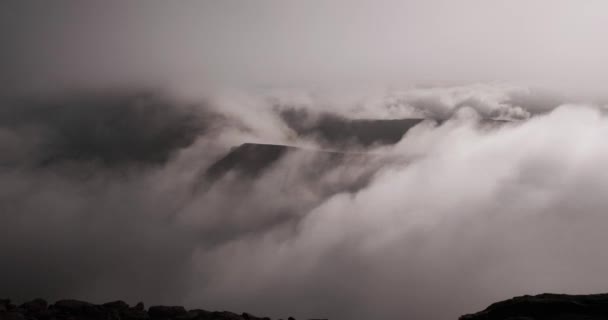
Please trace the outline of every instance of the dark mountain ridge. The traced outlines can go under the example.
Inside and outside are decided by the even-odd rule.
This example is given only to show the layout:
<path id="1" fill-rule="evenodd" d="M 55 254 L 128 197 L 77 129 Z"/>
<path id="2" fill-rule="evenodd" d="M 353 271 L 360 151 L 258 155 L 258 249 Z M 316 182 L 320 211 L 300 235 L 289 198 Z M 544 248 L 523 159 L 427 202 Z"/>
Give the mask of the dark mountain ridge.
<path id="1" fill-rule="evenodd" d="M 271 320 L 267 317 L 260 317 L 245 313 L 239 314 L 227 311 L 210 311 L 199 309 L 188 310 L 181 306 L 151 306 L 147 310 L 141 302 L 132 307 L 122 301 L 115 301 L 102 304 L 95 304 L 77 300 L 60 300 L 51 305 L 42 299 L 37 299 L 18 305 L 13 304 L 9 299 L 0 299 L 0 319 L 5 320 Z M 525 295 L 492 304 L 484 310 L 476 313 L 461 316 L 458 320 L 603 320 L 608 319 L 608 294 L 573 295 L 544 293 L 536 296 Z M 292 316 L 287 320 L 295 320 Z"/>
<path id="2" fill-rule="evenodd" d="M 204 174 L 206 179 L 211 182 L 221 178 L 228 172 L 233 171 L 244 177 L 256 177 L 278 160 L 287 154 L 293 152 L 303 152 L 323 156 L 331 163 L 338 164 L 347 156 L 356 157 L 367 153 L 358 148 L 353 149 L 346 147 L 339 148 L 339 141 L 357 141 L 362 142 L 366 145 L 376 144 L 381 145 L 391 145 L 399 142 L 410 129 L 425 119 L 373 120 L 348 120 L 334 117 L 329 120 L 323 120 L 319 126 L 309 127 L 302 131 L 298 128 L 298 133 L 303 135 L 320 133 L 324 141 L 331 141 L 332 149 L 307 149 L 295 146 L 258 143 L 244 143 L 231 149 L 225 156 L 219 159 L 206 169 Z M 484 119 L 478 123 L 483 127 L 496 127 L 509 123 L 511 121 Z"/>
<path id="3" fill-rule="evenodd" d="M 572 295 L 547 293 L 534 296 L 526 295 L 495 303 L 486 308 L 485 310 L 472 314 L 461 316 L 459 320 L 604 320 L 608 319 L 608 294 Z"/>
<path id="4" fill-rule="evenodd" d="M 17 306 L 7 299 L 0 299 L 0 319 L 5 320 L 125 320 L 271 320 L 267 317 L 259 317 L 246 313 L 238 314 L 227 311 L 208 311 L 200 309 L 188 310 L 181 306 L 151 306 L 146 310 L 143 303 L 139 303 L 132 307 L 122 301 L 114 301 L 99 305 L 77 300 L 60 300 L 50 305 L 44 299 L 36 299 Z M 288 320 L 296 320 L 289 316 Z"/>
<path id="5" fill-rule="evenodd" d="M 283 156 L 291 152 L 304 152 L 312 154 L 326 156 L 331 160 L 339 160 L 349 153 L 338 151 L 330 151 L 324 150 L 308 149 L 292 146 L 271 144 L 253 143 L 244 143 L 231 149 L 230 152 L 210 166 L 206 172 L 206 176 L 211 179 L 215 179 L 219 178 L 229 171 L 234 170 L 245 176 L 254 177 L 260 174 L 268 167 Z"/>

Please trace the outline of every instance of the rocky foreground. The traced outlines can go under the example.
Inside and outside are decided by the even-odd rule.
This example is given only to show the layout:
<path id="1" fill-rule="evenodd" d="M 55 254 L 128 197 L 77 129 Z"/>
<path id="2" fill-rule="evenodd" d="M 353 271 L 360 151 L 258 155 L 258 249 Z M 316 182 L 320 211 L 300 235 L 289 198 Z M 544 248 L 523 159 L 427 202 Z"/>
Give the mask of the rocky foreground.
<path id="1" fill-rule="evenodd" d="M 151 306 L 147 310 L 141 302 L 133 307 L 122 301 L 109 302 L 99 305 L 76 300 L 61 300 L 49 305 L 44 299 L 36 299 L 17 306 L 7 299 L 0 299 L 0 320 L 271 320 L 267 317 L 259 317 L 246 313 L 238 314 L 226 311 L 209 311 L 198 309 L 188 310 L 180 306 Z M 578 295 L 552 294 L 542 294 L 534 296 L 526 295 L 495 303 L 484 310 L 476 313 L 460 316 L 459 320 L 608 320 L 608 294 Z M 296 320 L 290 316 L 287 320 Z"/>
<path id="2" fill-rule="evenodd" d="M 608 319 L 608 294 L 578 295 L 552 294 L 543 294 L 534 296 L 526 295 L 495 303 L 491 305 L 483 311 L 473 314 L 461 316 L 459 320 L 604 320 Z"/>
<path id="3" fill-rule="evenodd" d="M 141 302 L 132 307 L 122 301 L 109 302 L 99 305 L 76 300 L 62 300 L 50 305 L 43 299 L 36 299 L 17 306 L 7 299 L 0 299 L 0 320 L 271 320 L 267 317 L 257 317 L 247 313 L 238 314 L 226 311 L 214 312 L 198 309 L 188 310 L 180 306 L 151 306 L 147 310 Z M 288 320 L 296 320 L 289 316 Z"/>

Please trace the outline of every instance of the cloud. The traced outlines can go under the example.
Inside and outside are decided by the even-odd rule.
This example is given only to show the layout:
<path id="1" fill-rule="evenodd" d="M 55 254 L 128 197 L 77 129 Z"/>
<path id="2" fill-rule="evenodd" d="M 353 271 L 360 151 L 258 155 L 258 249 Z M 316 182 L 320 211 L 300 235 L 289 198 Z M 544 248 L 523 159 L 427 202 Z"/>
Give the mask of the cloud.
<path id="1" fill-rule="evenodd" d="M 262 301 L 268 305 L 277 304 L 280 312 L 293 305 L 306 316 L 313 316 L 307 310 L 325 310 L 329 318 L 354 319 L 404 317 L 427 319 L 449 319 L 498 299 L 521 294 L 549 291 L 568 292 L 593 292 L 603 290 L 602 271 L 608 262 L 601 254 L 604 235 L 601 227 L 606 221 L 603 197 L 594 190 L 602 190 L 608 183 L 605 175 L 599 173 L 607 155 L 601 138 L 608 129 L 606 118 L 596 108 L 580 106 L 564 106 L 545 116 L 540 116 L 523 123 L 488 131 L 477 128 L 472 120 L 455 120 L 437 128 L 429 127 L 412 132 L 395 149 L 400 149 L 423 139 L 426 149 L 409 165 L 385 167 L 365 189 L 355 193 L 341 193 L 333 196 L 309 212 L 298 226 L 295 236 L 287 240 L 280 237 L 280 232 L 257 238 L 248 238 L 225 245 L 214 253 L 213 257 L 231 257 L 222 265 L 219 283 L 204 291 L 206 299 L 238 297 L 240 292 L 265 292 L 256 302 L 237 301 L 252 306 Z"/>
<path id="2" fill-rule="evenodd" d="M 603 254 L 606 199 L 601 192 L 608 189 L 608 177 L 602 168 L 608 159 L 604 138 L 608 132 L 608 122 L 601 106 L 568 104 L 539 113 L 535 106 L 512 102 L 515 89 L 476 85 L 451 88 L 418 88 L 380 96 L 400 99 L 371 98 L 351 107 L 362 111 L 350 117 L 342 106 L 331 110 L 342 119 L 360 119 L 359 114 L 382 120 L 401 107 L 404 113 L 451 115 L 441 121 L 428 120 L 415 125 L 397 144 L 344 150 L 338 156 L 313 150 L 321 147 L 318 140 L 299 134 L 284 121 L 274 99 L 246 94 L 197 100 L 161 95 L 127 95 L 49 100 L 53 104 L 3 108 L 0 120 L 0 148 L 4 150 L 0 172 L 0 270 L 5 279 L 0 294 L 19 300 L 42 296 L 51 299 L 71 297 L 99 302 L 116 299 L 248 312 L 276 317 L 327 317 L 333 319 L 406 318 L 427 319 L 451 319 L 512 295 L 550 291 L 583 293 L 602 291 L 607 284 L 601 280 L 608 261 Z M 257 176 L 245 177 L 230 169 L 204 189 L 196 189 L 208 167 L 243 142 L 289 143 L 295 148 L 272 162 Z M 324 114 L 325 99 L 312 97 L 300 107 L 313 120 Z M 497 126 L 485 126 L 483 118 L 505 116 L 526 119 Z M 53 165 L 37 165 L 50 154 L 61 154 Z M 421 98 L 440 102 L 434 107 L 416 102 Z M 84 157 L 64 150 L 83 151 Z"/>
<path id="3" fill-rule="evenodd" d="M 0 123 L 3 129 L 5 139 L 23 139 L 18 143 L 30 148 L 36 145 L 35 155 L 25 149 L 24 154 L 19 160 L 30 162 L 36 166 L 51 165 L 68 161 L 81 161 L 96 162 L 108 166 L 119 166 L 131 163 L 140 164 L 164 164 L 174 152 L 193 143 L 197 136 L 210 129 L 220 118 L 206 111 L 204 105 L 183 105 L 153 91 L 127 91 L 125 92 L 105 92 L 68 95 L 53 97 L 18 99 L 6 102 L 0 110 Z M 6 156 L 14 156 L 19 153 L 16 149 L 2 154 Z M 7 162 L 14 165 L 16 159 L 0 158 L 0 162 Z"/>

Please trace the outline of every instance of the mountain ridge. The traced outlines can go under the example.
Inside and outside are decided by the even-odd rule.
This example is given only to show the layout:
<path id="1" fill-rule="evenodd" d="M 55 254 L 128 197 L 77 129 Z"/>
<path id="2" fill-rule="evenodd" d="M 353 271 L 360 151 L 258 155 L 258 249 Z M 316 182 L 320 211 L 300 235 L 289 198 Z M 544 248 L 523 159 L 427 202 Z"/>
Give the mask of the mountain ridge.
<path id="1" fill-rule="evenodd" d="M 120 300 L 99 304 L 95 304 L 83 301 L 70 299 L 59 300 L 52 304 L 48 304 L 46 300 L 38 298 L 22 304 L 18 306 L 12 303 L 10 299 L 0 299 L 0 319 L 7 320 L 270 320 L 270 317 L 259 317 L 246 313 L 239 314 L 227 311 L 210 311 L 199 309 L 188 310 L 181 306 L 150 306 L 147 310 L 141 301 L 132 307 L 125 302 Z M 295 320 L 292 316 L 286 320 Z M 309 319 L 313 320 L 328 320 L 326 319 Z"/>
<path id="2" fill-rule="evenodd" d="M 595 320 L 608 319 L 608 293 L 600 294 L 574 295 L 547 293 L 536 295 L 525 295 L 498 302 L 492 304 L 482 311 L 475 313 L 461 316 L 458 320 Z"/>

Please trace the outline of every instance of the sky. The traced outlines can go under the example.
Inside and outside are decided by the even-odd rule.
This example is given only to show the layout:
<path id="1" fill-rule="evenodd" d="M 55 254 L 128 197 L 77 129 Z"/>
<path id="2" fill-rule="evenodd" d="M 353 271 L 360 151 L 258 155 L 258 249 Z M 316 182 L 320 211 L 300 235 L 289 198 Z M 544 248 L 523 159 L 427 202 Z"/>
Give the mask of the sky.
<path id="1" fill-rule="evenodd" d="M 602 37 L 608 23 L 608 5 L 603 1 L 530 0 L 394 1 L 175 1 L 11 1 L 0 2 L 0 274 L 4 275 L 0 294 L 19 302 L 41 297 L 51 300 L 74 298 L 100 303 L 121 298 L 129 303 L 163 304 L 295 319 L 452 319 L 482 309 L 494 302 L 523 294 L 606 292 L 608 257 L 605 253 L 608 193 L 606 95 L 608 46 Z M 414 119 L 411 129 L 393 143 L 362 143 L 355 136 L 383 132 L 385 120 Z M 245 143 L 293 146 L 259 172 L 230 168 L 230 161 L 254 169 L 267 151 Z M 229 168 L 221 176 L 208 173 L 217 168 Z M 340 133 L 361 130 L 352 137 Z"/>
<path id="2" fill-rule="evenodd" d="M 4 76 L 12 86 L 51 88 L 58 86 L 111 85 L 119 83 L 197 83 L 201 86 L 217 84 L 241 87 L 255 86 L 324 87 L 344 83 L 361 86 L 502 81 L 588 91 L 601 89 L 599 83 L 606 82 L 608 47 L 603 40 L 608 6 L 600 0 L 573 1 L 569 0 L 495 1 L 472 0 L 454 1 L 346 1 L 342 0 L 322 1 L 150 1 L 142 2 L 108 1 L 59 1 L 45 3 L 38 1 L 4 1 L 2 13 L 3 61 Z"/>

